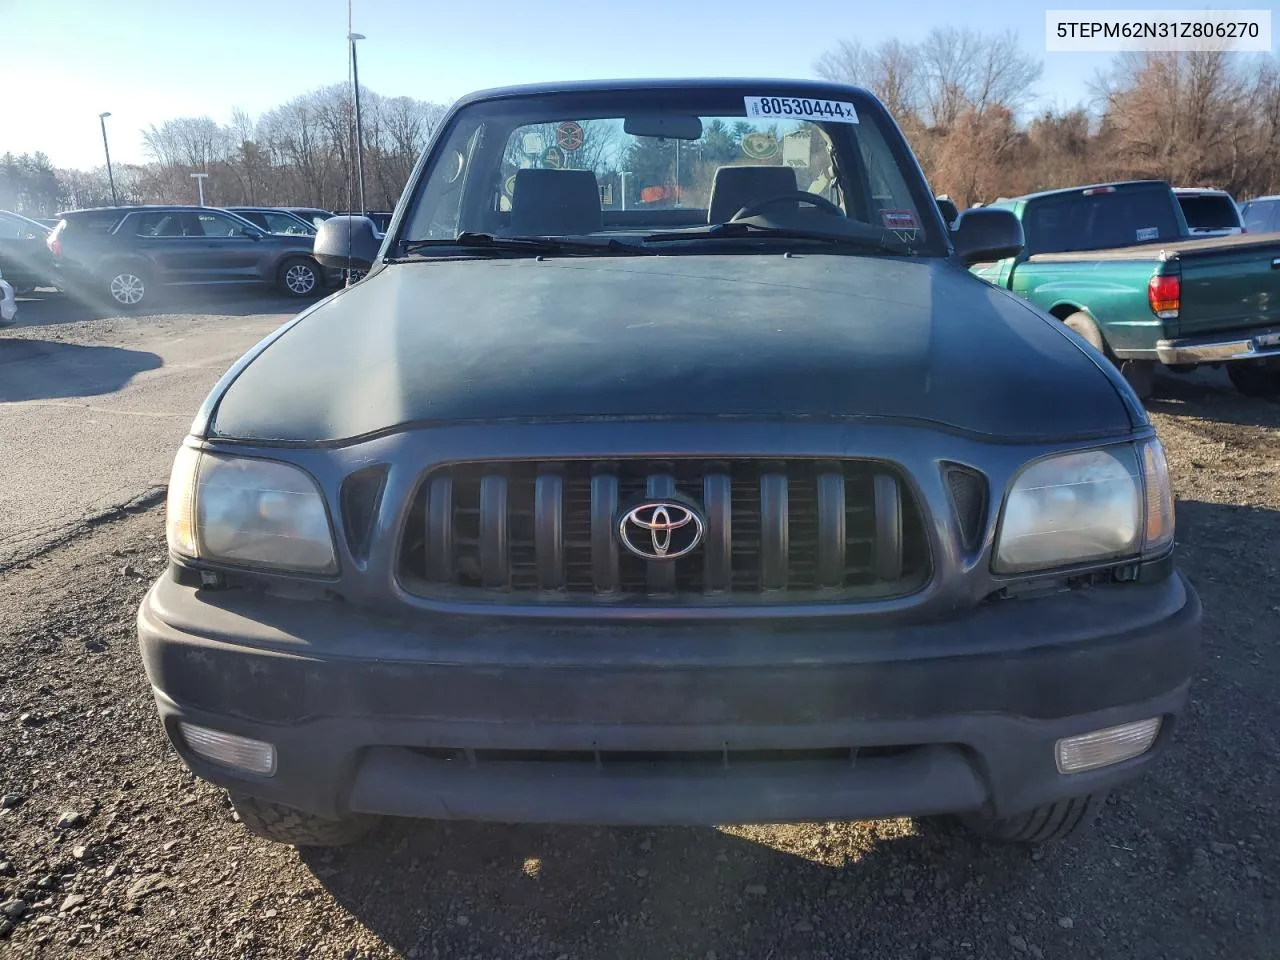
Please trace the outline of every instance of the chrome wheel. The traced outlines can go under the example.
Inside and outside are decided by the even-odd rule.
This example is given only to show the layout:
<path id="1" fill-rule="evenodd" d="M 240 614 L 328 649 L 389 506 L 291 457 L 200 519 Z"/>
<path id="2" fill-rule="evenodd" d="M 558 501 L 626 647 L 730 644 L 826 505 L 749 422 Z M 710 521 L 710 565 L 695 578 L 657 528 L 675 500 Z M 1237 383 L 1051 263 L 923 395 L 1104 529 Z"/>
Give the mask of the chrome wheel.
<path id="1" fill-rule="evenodd" d="M 121 305 L 132 306 L 141 302 L 145 295 L 145 285 L 143 279 L 134 274 L 126 272 L 121 272 L 112 278 L 109 285 L 109 291 L 112 298 Z"/>
<path id="2" fill-rule="evenodd" d="M 299 263 L 291 266 L 287 269 L 284 279 L 286 286 L 291 293 L 299 296 L 308 294 L 314 290 L 318 280 L 315 270 L 308 265 Z"/>

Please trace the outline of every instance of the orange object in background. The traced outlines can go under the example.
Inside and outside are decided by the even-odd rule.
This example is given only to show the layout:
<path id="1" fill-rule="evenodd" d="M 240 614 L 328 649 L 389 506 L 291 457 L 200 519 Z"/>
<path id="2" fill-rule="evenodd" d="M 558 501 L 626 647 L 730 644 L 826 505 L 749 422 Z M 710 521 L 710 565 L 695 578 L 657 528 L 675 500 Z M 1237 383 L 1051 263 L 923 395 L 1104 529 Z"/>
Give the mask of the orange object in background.
<path id="1" fill-rule="evenodd" d="M 645 203 L 652 203 L 664 199 L 668 194 L 668 189 L 663 186 L 649 186 L 641 189 L 640 194 L 641 201 Z"/>

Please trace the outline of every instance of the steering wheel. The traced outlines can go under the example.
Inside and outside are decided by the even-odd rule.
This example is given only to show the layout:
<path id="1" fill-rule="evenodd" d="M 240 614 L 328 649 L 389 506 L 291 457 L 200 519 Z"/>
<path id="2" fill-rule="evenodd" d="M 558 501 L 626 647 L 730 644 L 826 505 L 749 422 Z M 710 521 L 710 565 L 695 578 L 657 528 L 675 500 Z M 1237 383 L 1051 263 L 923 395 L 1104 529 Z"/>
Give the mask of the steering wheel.
<path id="1" fill-rule="evenodd" d="M 822 196 L 804 191 L 793 191 L 764 199 L 745 206 L 740 209 L 731 217 L 729 222 L 734 222 L 757 215 L 770 206 L 785 202 L 795 202 L 806 203 L 819 208 L 830 214 L 845 218 L 845 212 L 836 204 Z"/>

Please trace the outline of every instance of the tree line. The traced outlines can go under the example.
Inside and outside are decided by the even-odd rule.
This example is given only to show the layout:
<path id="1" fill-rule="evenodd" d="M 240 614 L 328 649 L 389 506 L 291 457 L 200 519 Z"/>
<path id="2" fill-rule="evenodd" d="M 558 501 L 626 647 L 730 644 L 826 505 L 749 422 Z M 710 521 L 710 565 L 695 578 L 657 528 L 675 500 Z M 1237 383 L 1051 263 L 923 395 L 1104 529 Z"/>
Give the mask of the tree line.
<path id="1" fill-rule="evenodd" d="M 203 194 L 208 205 L 292 205 L 351 210 L 359 205 L 355 185 L 354 102 L 348 85 L 337 84 L 307 92 L 255 118 L 238 109 L 224 125 L 207 116 L 175 118 L 140 131 L 147 163 L 112 165 L 118 202 L 125 204 L 195 202 L 199 193 L 190 173 L 207 172 Z M 362 87 L 360 97 L 367 209 L 392 209 L 414 165 L 445 112 L 446 106 L 408 97 L 386 97 Z M 0 157 L 0 208 L 23 211 L 32 216 L 48 216 L 58 210 L 111 204 L 112 194 L 105 165 L 91 170 L 54 169 L 42 153 Z"/>
<path id="2" fill-rule="evenodd" d="M 1019 47 L 1016 35 L 939 26 L 918 43 L 889 40 L 872 47 L 843 40 L 814 61 L 814 72 L 822 78 L 866 86 L 880 97 L 906 133 L 935 192 L 951 195 L 961 207 L 1046 188 L 1128 178 L 1158 178 L 1185 186 L 1218 186 L 1241 198 L 1280 191 L 1280 62 L 1275 55 L 1214 52 L 1121 54 L 1090 85 L 1090 102 L 1068 109 L 1037 107 L 1034 93 L 1043 63 Z M 206 116 L 175 118 L 140 132 L 148 162 L 113 166 L 120 203 L 191 202 L 198 194 L 190 173 L 206 171 L 205 198 L 212 205 L 263 204 L 355 208 L 354 107 L 349 86 L 337 84 L 310 91 L 256 118 L 237 110 L 226 124 Z M 391 209 L 447 107 L 407 97 L 388 97 L 360 88 L 367 208 Z M 105 166 L 89 170 L 55 169 L 43 154 L 0 157 L 0 207 L 46 217 L 58 210 L 111 203 Z M 720 145 L 713 136 L 701 148 L 713 156 Z"/>

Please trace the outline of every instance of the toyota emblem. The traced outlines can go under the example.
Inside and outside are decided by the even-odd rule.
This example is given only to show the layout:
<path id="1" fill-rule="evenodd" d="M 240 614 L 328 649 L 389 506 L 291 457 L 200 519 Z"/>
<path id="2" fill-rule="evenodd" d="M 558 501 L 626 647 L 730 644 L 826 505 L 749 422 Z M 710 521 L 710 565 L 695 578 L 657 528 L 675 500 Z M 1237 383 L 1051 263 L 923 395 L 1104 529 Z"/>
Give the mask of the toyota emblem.
<path id="1" fill-rule="evenodd" d="M 633 507 L 623 514 L 618 525 L 618 532 L 621 542 L 631 553 L 645 560 L 673 560 L 692 552 L 702 541 L 704 530 L 704 521 L 694 509 L 677 501 L 667 500 L 650 500 Z"/>

